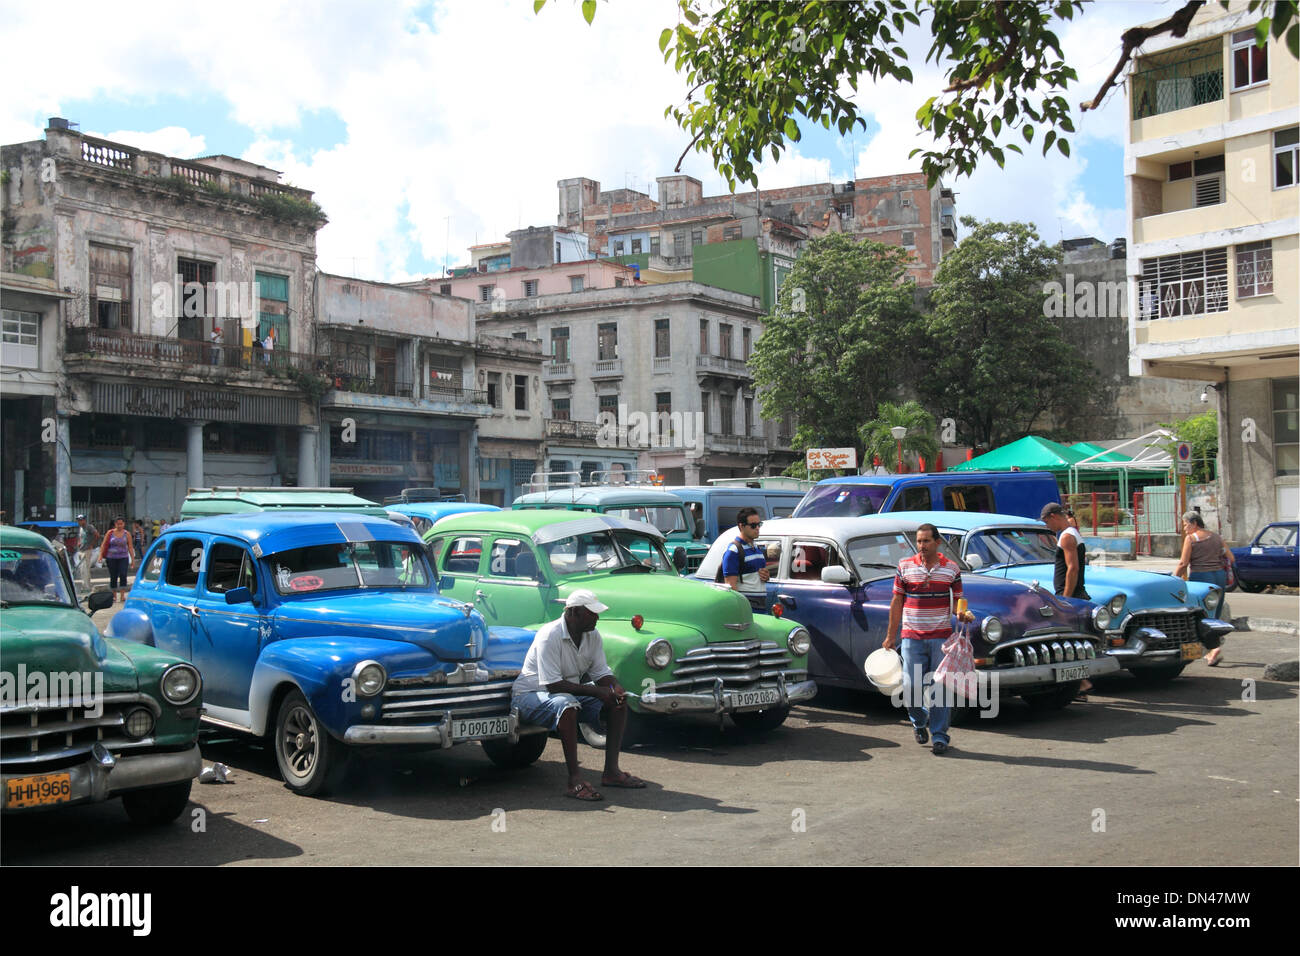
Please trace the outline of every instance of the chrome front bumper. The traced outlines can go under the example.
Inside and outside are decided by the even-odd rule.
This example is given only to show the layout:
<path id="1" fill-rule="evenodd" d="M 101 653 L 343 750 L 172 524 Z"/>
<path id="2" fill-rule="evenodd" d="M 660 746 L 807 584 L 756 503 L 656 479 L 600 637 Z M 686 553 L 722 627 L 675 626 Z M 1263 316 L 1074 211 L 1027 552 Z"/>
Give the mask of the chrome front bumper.
<path id="1" fill-rule="evenodd" d="M 344 742 L 351 745 L 373 744 L 388 745 L 402 744 L 448 748 L 456 744 L 467 743 L 474 740 L 507 739 L 512 743 L 516 743 L 521 735 L 546 732 L 546 728 L 521 725 L 517 710 L 512 710 L 508 716 L 508 729 L 507 733 L 456 739 L 452 734 L 453 715 L 446 710 L 440 723 L 409 726 L 353 725 L 344 732 Z M 488 717 L 501 717 L 499 713 Z"/>
<path id="2" fill-rule="evenodd" d="M 3 784 L 0 793 L 6 811 L 20 812 L 79 803 L 104 801 L 123 792 L 183 782 L 197 776 L 203 768 L 198 744 L 182 751 L 115 757 L 98 743 L 83 763 L 53 771 L 32 770 L 22 773 L 2 773 Z M 9 780 L 67 772 L 70 778 L 70 800 L 38 807 L 8 807 Z"/>
<path id="3" fill-rule="evenodd" d="M 1138 629 L 1123 646 L 1106 649 L 1106 656 L 1118 660 L 1123 668 L 1129 669 L 1176 663 L 1183 660 L 1181 647 L 1157 648 L 1156 644 L 1165 642 L 1167 638 L 1163 632 L 1155 628 L 1144 627 Z M 1206 618 L 1197 622 L 1197 636 L 1203 641 L 1206 637 L 1217 636 L 1220 641 L 1235 630 L 1231 624 L 1217 619 Z"/>
<path id="4" fill-rule="evenodd" d="M 1116 672 L 1121 669 L 1120 662 L 1109 655 L 1080 661 L 1072 661 L 988 670 L 977 670 L 981 688 L 995 679 L 999 691 L 1010 689 L 1015 693 L 1025 688 L 1046 687 L 1060 683 L 1056 673 L 1063 669 L 1085 668 L 1084 676 L 1089 679 Z"/>
<path id="5" fill-rule="evenodd" d="M 637 710 L 648 713 L 664 715 L 687 713 L 699 713 L 730 714 L 739 711 L 763 709 L 758 707 L 737 706 L 737 694 L 755 690 L 777 690 L 778 702 L 764 706 L 781 707 L 812 699 L 817 691 L 817 684 L 812 680 L 788 683 L 780 676 L 775 684 L 769 682 L 757 685 L 744 692 L 736 692 L 725 688 L 721 678 L 716 678 L 711 691 L 702 693 L 659 693 L 642 695 L 639 700 Z"/>

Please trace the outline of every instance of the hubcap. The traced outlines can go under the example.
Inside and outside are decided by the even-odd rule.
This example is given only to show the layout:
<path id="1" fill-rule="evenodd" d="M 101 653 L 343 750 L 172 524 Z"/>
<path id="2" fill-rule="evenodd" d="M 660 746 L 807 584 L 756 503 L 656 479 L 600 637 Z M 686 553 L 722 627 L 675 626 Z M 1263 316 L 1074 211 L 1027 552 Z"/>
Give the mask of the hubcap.
<path id="1" fill-rule="evenodd" d="M 281 740 L 281 753 L 285 766 L 297 777 L 309 777 L 315 766 L 317 758 L 316 728 L 313 716 L 305 707 L 297 706 L 287 715 Z"/>

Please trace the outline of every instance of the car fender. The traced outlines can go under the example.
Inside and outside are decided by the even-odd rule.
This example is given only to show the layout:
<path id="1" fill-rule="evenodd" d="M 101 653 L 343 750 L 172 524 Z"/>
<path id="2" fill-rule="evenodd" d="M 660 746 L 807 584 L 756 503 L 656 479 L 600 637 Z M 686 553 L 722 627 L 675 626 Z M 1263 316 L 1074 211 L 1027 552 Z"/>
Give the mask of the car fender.
<path id="1" fill-rule="evenodd" d="M 107 637 L 150 646 L 156 646 L 151 621 L 148 614 L 142 610 L 128 605 L 119 610 L 112 618 L 104 630 Z"/>
<path id="2" fill-rule="evenodd" d="M 488 627 L 489 637 L 482 662 L 494 675 L 515 676 L 522 670 L 524 660 L 536 635 L 536 628 L 528 628 L 508 626 Z"/>
<path id="3" fill-rule="evenodd" d="M 348 726 L 362 720 L 361 710 L 369 700 L 344 682 L 351 679 L 354 667 L 362 661 L 373 660 L 383 665 L 389 674 L 425 672 L 443 663 L 432 653 L 408 642 L 369 638 L 309 637 L 275 641 L 264 648 L 254 669 L 249 690 L 250 731 L 260 736 L 272 728 L 275 716 L 271 709 L 278 689 L 287 684 L 293 685 L 305 696 L 323 727 L 332 735 L 341 739 Z"/>

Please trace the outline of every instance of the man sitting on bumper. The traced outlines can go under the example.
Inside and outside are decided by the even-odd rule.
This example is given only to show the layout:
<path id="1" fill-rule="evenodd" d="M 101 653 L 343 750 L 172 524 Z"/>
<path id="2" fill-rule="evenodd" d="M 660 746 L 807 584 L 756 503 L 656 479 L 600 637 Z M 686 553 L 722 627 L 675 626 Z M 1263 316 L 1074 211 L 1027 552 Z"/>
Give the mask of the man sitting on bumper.
<path id="1" fill-rule="evenodd" d="M 588 589 L 577 589 L 568 597 L 562 617 L 540 628 L 526 656 L 521 673 L 512 687 L 512 706 L 518 709 L 522 723 L 546 727 L 560 735 L 568 772 L 567 796 L 586 801 L 600 800 L 603 796 L 581 778 L 577 755 L 577 720 L 599 729 L 601 710 L 605 710 L 607 729 L 602 786 L 639 789 L 646 786 L 645 782 L 619 769 L 619 753 L 627 720 L 626 694 L 606 663 L 601 635 L 595 628 L 599 615 L 609 609 Z"/>

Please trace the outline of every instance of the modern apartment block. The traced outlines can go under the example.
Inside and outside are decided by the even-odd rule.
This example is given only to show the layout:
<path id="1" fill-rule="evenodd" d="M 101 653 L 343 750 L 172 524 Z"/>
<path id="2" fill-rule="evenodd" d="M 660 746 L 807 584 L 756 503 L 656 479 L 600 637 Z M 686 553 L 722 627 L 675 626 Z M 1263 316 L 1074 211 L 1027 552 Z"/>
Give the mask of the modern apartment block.
<path id="1" fill-rule="evenodd" d="M 1228 10 L 1208 3 L 1197 14 L 1184 38 L 1159 37 L 1148 42 L 1127 71 L 1128 118 L 1125 163 L 1129 228 L 1127 253 L 1130 374 L 1203 381 L 1220 412 L 1220 474 L 1226 483 L 1219 510 L 1224 536 L 1243 541 L 1264 522 L 1300 512 L 1300 412 L 1297 259 L 1300 254 L 1300 69 L 1285 45 L 1270 38 L 1262 50 L 1255 45 L 1255 27 L 1260 15 L 1235 2 Z M 1198 403 L 1185 411 L 1193 415 L 1205 406 Z"/>

